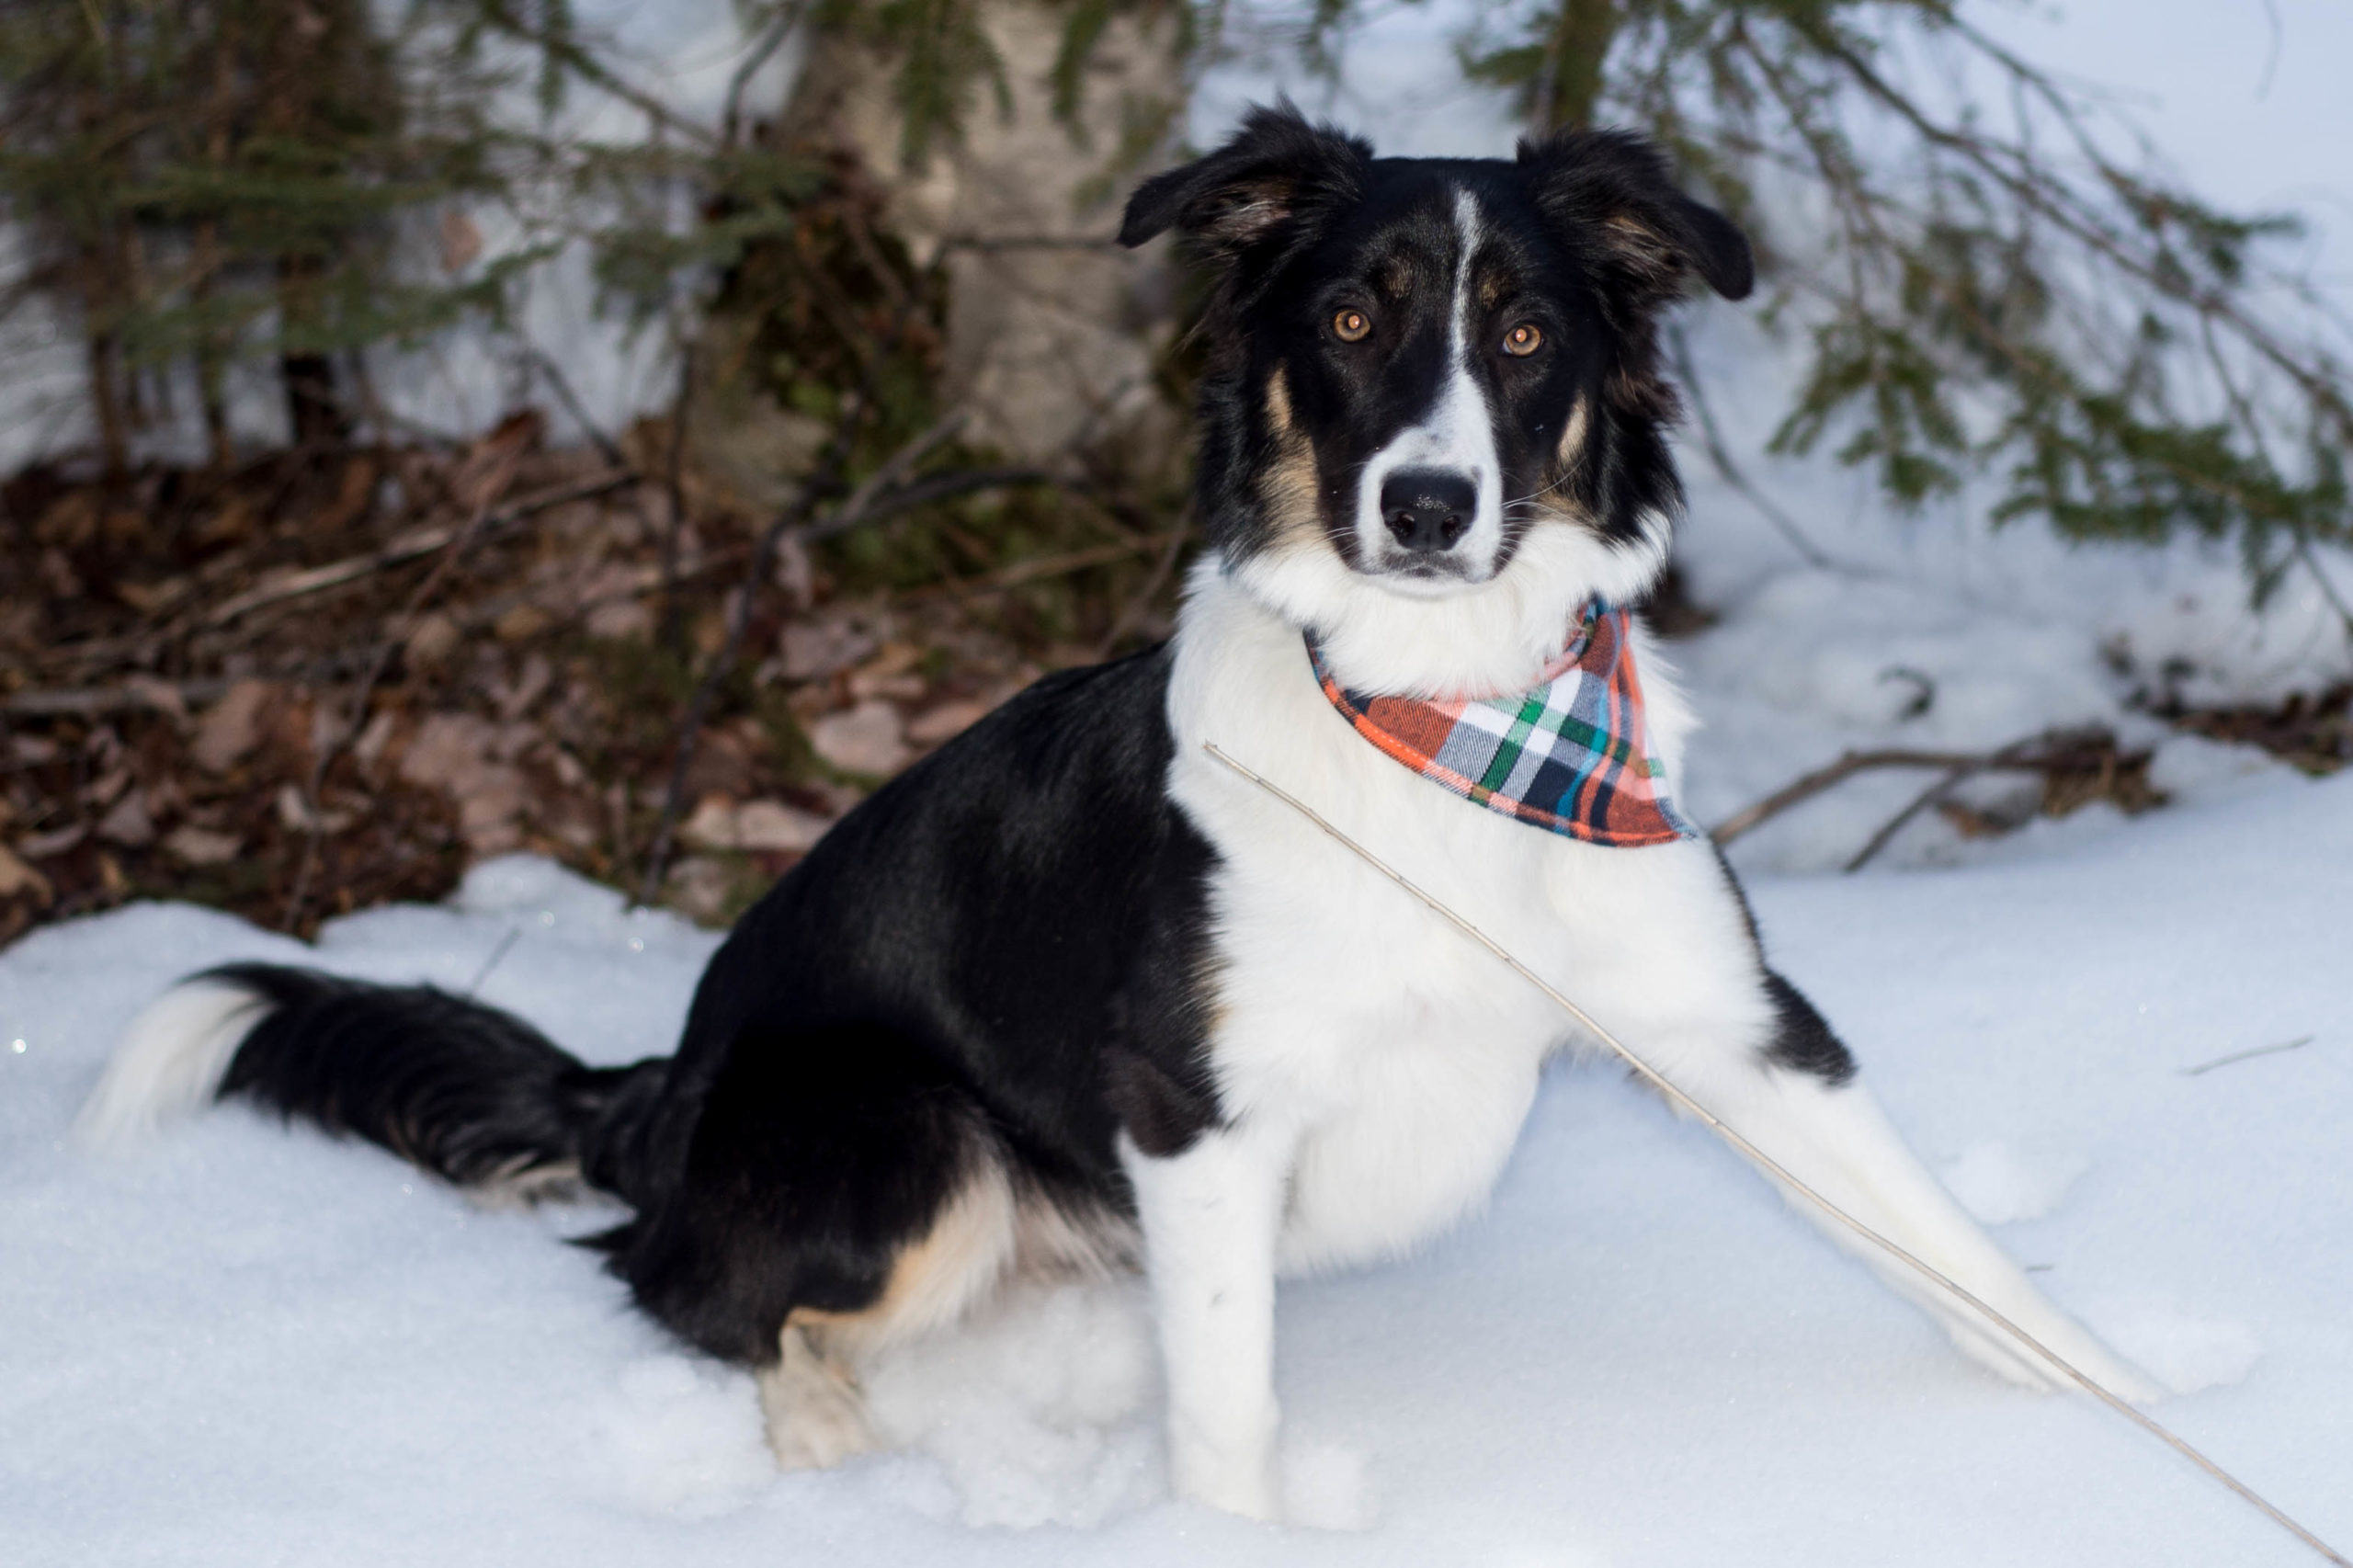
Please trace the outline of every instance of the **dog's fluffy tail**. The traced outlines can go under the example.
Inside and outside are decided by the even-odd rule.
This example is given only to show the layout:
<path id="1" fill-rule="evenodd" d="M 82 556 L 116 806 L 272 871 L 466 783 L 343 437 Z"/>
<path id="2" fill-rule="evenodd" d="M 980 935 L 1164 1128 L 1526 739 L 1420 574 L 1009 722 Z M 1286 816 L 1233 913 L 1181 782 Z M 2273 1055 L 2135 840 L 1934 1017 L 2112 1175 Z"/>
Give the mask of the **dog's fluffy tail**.
<path id="1" fill-rule="evenodd" d="M 79 1118 L 77 1133 L 97 1148 L 127 1145 L 216 1098 L 240 1096 L 334 1132 L 358 1134 L 455 1185 L 486 1196 L 531 1197 L 580 1181 L 632 1199 L 643 1131 L 659 1098 L 666 1061 L 608 1069 L 589 1069 L 512 1014 L 430 987 L 374 985 L 303 969 L 256 963 L 232 965 L 192 976 L 161 996 L 133 1021 Z"/>

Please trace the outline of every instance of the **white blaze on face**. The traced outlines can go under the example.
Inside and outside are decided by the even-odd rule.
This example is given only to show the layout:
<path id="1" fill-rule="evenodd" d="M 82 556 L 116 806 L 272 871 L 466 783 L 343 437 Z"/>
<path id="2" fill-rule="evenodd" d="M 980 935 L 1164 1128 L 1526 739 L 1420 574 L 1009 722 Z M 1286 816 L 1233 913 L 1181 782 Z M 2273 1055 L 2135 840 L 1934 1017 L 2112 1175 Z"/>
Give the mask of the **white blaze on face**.
<path id="1" fill-rule="evenodd" d="M 1458 246 L 1450 291 L 1448 346 L 1441 382 L 1426 412 L 1370 458 L 1358 483 L 1356 526 L 1360 559 L 1375 571 L 1404 566 L 1409 562 L 1441 564 L 1460 575 L 1394 577 L 1391 585 L 1404 592 L 1441 595 L 1467 581 L 1483 583 L 1493 575 L 1503 541 L 1501 470 L 1490 404 L 1473 369 L 1479 318 L 1470 264 L 1481 235 L 1480 214 L 1471 191 L 1459 190 L 1453 206 Z M 1389 475 L 1401 470 L 1439 470 L 1458 474 L 1471 483 L 1478 498 L 1471 527 L 1441 556 L 1411 556 L 1396 543 L 1381 514 L 1381 489 Z"/>

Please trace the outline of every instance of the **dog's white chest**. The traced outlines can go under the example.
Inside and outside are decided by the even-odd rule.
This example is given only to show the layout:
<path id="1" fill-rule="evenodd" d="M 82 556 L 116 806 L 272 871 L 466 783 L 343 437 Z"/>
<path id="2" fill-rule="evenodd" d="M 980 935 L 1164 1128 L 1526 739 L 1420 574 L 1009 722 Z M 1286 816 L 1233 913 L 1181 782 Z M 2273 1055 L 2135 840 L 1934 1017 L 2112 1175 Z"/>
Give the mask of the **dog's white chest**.
<path id="1" fill-rule="evenodd" d="M 1396 1253 L 1478 1207 L 1510 1154 L 1546 1054 L 1571 1033 L 1567 1021 L 1536 990 L 1303 820 L 1205 756 L 1206 739 L 1277 779 L 1563 985 L 1617 990 L 1656 948 L 1638 936 L 1688 877 L 1688 845 L 1643 851 L 1598 848 L 1514 822 L 1454 797 L 1373 750 L 1330 710 L 1309 676 L 1298 636 L 1218 585 L 1196 584 L 1169 699 L 1178 748 L 1170 786 L 1223 858 L 1213 889 L 1219 1017 L 1211 1062 L 1228 1114 L 1290 1123 L 1299 1137 L 1280 1250 L 1287 1267 L 1315 1267 Z"/>

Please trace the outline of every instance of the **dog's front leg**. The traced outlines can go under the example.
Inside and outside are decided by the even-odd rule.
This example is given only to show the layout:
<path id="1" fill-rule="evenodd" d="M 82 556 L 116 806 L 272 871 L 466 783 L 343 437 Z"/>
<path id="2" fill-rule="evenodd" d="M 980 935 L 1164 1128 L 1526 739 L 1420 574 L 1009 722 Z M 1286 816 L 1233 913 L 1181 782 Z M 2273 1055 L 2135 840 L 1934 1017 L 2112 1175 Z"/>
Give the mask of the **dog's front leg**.
<path id="1" fill-rule="evenodd" d="M 1248 1517 L 1270 1520 L 1277 1515 L 1275 1446 L 1279 1415 L 1272 1387 L 1275 1250 L 1296 1138 L 1282 1130 L 1247 1121 L 1208 1131 L 1180 1153 L 1160 1158 L 1128 1150 L 1167 1385 L 1167 1426 L 1172 1483 L 1177 1494 Z"/>

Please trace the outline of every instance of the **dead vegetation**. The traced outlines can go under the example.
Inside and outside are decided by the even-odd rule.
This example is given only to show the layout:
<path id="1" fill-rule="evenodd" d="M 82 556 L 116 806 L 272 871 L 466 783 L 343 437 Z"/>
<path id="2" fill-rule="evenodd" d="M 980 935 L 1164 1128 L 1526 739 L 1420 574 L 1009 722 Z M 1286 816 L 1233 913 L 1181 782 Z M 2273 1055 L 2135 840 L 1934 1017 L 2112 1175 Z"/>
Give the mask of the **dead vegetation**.
<path id="1" fill-rule="evenodd" d="M 189 898 L 306 935 L 325 916 L 385 901 L 442 896 L 473 859 L 528 849 L 631 889 L 652 872 L 654 896 L 703 920 L 727 919 L 867 791 L 1040 674 L 1164 633 L 1182 530 L 1137 527 L 1140 512 L 1078 482 L 992 467 L 958 449 L 885 492 L 811 495 L 817 526 L 782 531 L 688 468 L 674 533 L 664 425 L 642 424 L 606 455 L 543 449 L 539 416 L 523 413 L 466 448 L 273 455 L 228 473 L 155 469 L 115 487 L 36 468 L 0 489 L 0 941 L 34 925 L 143 897 Z M 676 778 L 675 846 L 653 854 Z M 699 725 L 680 730 L 699 686 L 710 690 Z M 766 537 L 761 580 L 745 580 Z"/>
<path id="2" fill-rule="evenodd" d="M 469 446 L 274 454 L 229 472 L 155 469 L 116 485 L 37 467 L 0 490 L 0 942 L 36 925 L 145 897 L 195 900 L 305 936 L 324 917 L 391 900 L 441 897 L 474 859 L 527 849 L 709 922 L 728 920 L 864 794 L 1047 669 L 1097 659 L 1165 633 L 1190 533 L 1171 491 L 1138 497 L 1065 468 L 1007 467 L 957 445 L 953 413 L 906 443 L 856 486 L 812 482 L 782 514 L 760 515 L 690 463 L 672 477 L 667 424 L 648 420 L 599 451 L 545 449 L 539 415 L 523 412 Z M 1722 840 L 1872 768 L 1921 769 L 1927 785 L 1853 859 L 1859 867 L 1927 810 L 1979 836 L 2106 800 L 2131 812 L 2160 804 L 2143 753 L 2090 731 L 2031 737 L 1992 753 L 1859 753 L 1807 776 L 1717 827 Z M 2353 760 L 2353 687 L 2276 706 L 2167 712 L 2180 730 L 2266 749 L 2313 773 Z M 2004 774 L 2031 784 L 1996 810 L 1960 786 Z"/>

